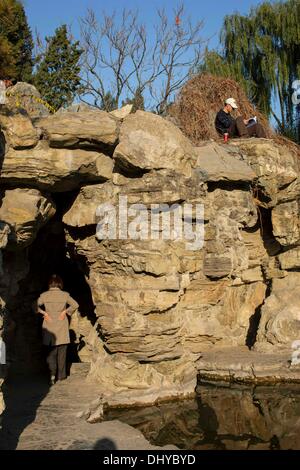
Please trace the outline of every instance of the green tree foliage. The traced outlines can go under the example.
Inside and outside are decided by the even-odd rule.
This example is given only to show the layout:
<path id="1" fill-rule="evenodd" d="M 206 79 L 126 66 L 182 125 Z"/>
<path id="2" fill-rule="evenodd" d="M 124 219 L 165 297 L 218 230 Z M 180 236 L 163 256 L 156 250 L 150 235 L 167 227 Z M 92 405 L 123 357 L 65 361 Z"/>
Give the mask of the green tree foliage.
<path id="1" fill-rule="evenodd" d="M 209 51 L 207 47 L 204 56 L 204 60 L 199 69 L 200 72 L 207 72 L 213 75 L 220 76 L 227 78 L 233 78 L 242 85 L 246 92 L 249 99 L 253 100 L 254 96 L 255 85 L 252 79 L 245 79 L 242 72 L 241 67 L 239 62 L 232 63 L 226 60 L 223 55 L 213 50 Z"/>
<path id="2" fill-rule="evenodd" d="M 29 27 L 23 5 L 19 0 L 0 0 L 0 52 L 0 73 L 6 75 L 19 81 L 31 81 L 33 62 L 32 55 L 33 43 L 31 31 Z"/>
<path id="3" fill-rule="evenodd" d="M 122 102 L 122 106 L 129 104 L 131 104 L 133 105 L 132 112 L 136 112 L 138 110 L 145 110 L 145 107 L 144 98 L 140 88 L 137 88 L 133 97 L 132 99 L 128 98 L 124 101 Z"/>
<path id="4" fill-rule="evenodd" d="M 80 87 L 80 68 L 79 61 L 82 51 L 79 47 L 79 41 L 74 41 L 69 37 L 66 24 L 56 29 L 54 36 L 46 38 L 47 47 L 44 53 L 40 59 L 34 79 L 34 83 L 44 100 L 56 109 L 70 105 Z"/>
<path id="5" fill-rule="evenodd" d="M 5 78 L 14 77 L 16 72 L 15 61 L 13 57 L 12 48 L 11 44 L 7 41 L 7 39 L 0 36 L 0 78 Z"/>
<path id="6" fill-rule="evenodd" d="M 218 58 L 215 52 L 207 53 L 202 69 L 220 75 L 230 76 L 242 83 L 249 97 L 268 117 L 273 116 L 281 132 L 289 134 L 296 124 L 296 109 L 292 102 L 292 84 L 294 80 L 300 77 L 300 4 L 299 0 L 289 0 L 285 2 L 265 2 L 250 11 L 249 15 L 245 16 L 236 14 L 225 17 L 220 38 L 223 50 Z M 272 105 L 274 98 L 279 100 L 280 114 L 276 114 Z M 217 61 L 212 60 L 217 57 Z"/>

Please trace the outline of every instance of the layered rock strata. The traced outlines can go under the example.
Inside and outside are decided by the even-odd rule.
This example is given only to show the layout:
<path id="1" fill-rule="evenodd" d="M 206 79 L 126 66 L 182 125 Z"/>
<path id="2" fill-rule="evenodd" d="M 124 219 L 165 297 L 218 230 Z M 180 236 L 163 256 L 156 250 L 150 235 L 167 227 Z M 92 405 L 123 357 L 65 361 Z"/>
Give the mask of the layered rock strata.
<path id="1" fill-rule="evenodd" d="M 12 322 L 12 355 L 16 361 L 21 350 L 23 364 L 32 363 L 39 350 L 38 325 L 30 305 L 44 287 L 44 280 L 52 269 L 63 266 L 75 287 L 77 276 L 82 276 L 82 284 L 71 294 L 90 299 L 89 309 L 85 300 L 71 322 L 79 357 L 92 363 L 89 379 L 96 381 L 99 391 L 110 404 L 152 403 L 157 399 L 190 394 L 194 392 L 201 353 L 208 350 L 247 345 L 263 351 L 288 349 L 297 335 L 299 323 L 297 288 L 299 281 L 299 159 L 287 149 L 268 139 L 237 139 L 223 146 L 211 141 L 195 148 L 175 125 L 159 116 L 142 111 L 113 115 L 83 107 L 50 115 L 33 116 L 12 108 L 0 113 L 0 123 L 2 131 L 0 233 L 0 283 L 1 309 Z"/>

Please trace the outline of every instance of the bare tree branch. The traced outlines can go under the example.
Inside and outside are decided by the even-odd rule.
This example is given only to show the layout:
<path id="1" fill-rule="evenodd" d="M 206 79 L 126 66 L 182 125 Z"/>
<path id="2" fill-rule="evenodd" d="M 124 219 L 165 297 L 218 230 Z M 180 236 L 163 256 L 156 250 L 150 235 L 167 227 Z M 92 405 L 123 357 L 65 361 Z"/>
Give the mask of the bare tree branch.
<path id="1" fill-rule="evenodd" d="M 157 10 L 158 21 L 153 35 L 148 35 L 144 25 L 139 23 L 138 12 L 124 9 L 119 18 L 114 12 L 111 16 L 103 13 L 101 22 L 99 22 L 94 11 L 89 9 L 85 18 L 80 20 L 81 32 L 81 41 L 84 52 L 82 60 L 82 92 L 80 99 L 85 102 L 91 97 L 96 107 L 105 108 L 105 98 L 109 92 L 112 96 L 116 107 L 120 105 L 120 100 L 129 94 L 134 96 L 137 90 L 141 93 L 145 93 L 151 105 L 155 107 L 158 113 L 164 113 L 174 95 L 189 77 L 191 73 L 198 65 L 202 56 L 202 47 L 204 42 L 200 35 L 204 23 L 200 22 L 193 24 L 189 18 L 185 19 L 183 3 L 174 10 L 172 18 L 168 18 L 164 10 Z"/>

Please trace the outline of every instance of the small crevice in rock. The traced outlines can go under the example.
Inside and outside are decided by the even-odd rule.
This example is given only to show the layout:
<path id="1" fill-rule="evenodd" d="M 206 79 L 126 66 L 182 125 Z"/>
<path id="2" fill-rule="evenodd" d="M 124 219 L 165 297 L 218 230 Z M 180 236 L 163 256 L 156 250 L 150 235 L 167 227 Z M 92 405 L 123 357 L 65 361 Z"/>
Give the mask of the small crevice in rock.
<path id="1" fill-rule="evenodd" d="M 117 144 L 113 145 L 103 144 L 105 143 L 100 143 L 97 141 L 93 141 L 92 139 L 88 141 L 86 141 L 82 140 L 78 142 L 74 143 L 74 145 L 68 145 L 64 147 L 59 143 L 49 141 L 49 147 L 52 148 L 59 148 L 57 149 L 65 148 L 69 150 L 75 150 L 77 149 L 89 151 L 94 151 L 95 153 L 99 152 L 104 154 L 112 158 L 115 149 Z M 47 134 L 45 137 L 47 141 L 48 139 Z"/>
<path id="2" fill-rule="evenodd" d="M 67 226 L 67 230 L 70 235 L 74 241 L 81 240 L 83 240 L 92 236 L 95 236 L 96 232 L 96 229 L 97 225 L 95 224 L 91 224 L 89 225 L 85 225 L 81 227 L 75 227 Z"/>
<path id="3" fill-rule="evenodd" d="M 271 281 L 267 281 L 267 288 L 265 297 L 263 301 L 255 310 L 254 314 L 250 317 L 249 322 L 249 326 L 246 338 L 246 345 L 249 349 L 250 350 L 252 349 L 256 341 L 261 317 L 261 311 L 263 304 L 264 306 L 265 301 L 271 294 Z"/>
<path id="4" fill-rule="evenodd" d="M 115 164 L 113 169 L 113 173 L 118 173 L 127 177 L 128 178 L 142 178 L 145 174 L 150 173 L 151 170 L 146 169 L 142 169 L 134 166 L 132 164 L 130 167 L 127 161 L 125 166 L 120 160 L 115 160 Z"/>
<path id="5" fill-rule="evenodd" d="M 231 191 L 238 190 L 242 191 L 249 192 L 250 185 L 251 184 L 246 182 L 240 181 L 221 181 L 213 182 L 208 181 L 206 182 L 207 186 L 207 189 L 209 193 L 215 191 L 216 189 L 220 189 L 231 192 Z"/>
<path id="6" fill-rule="evenodd" d="M 258 211 L 258 222 L 260 226 L 262 241 L 263 239 L 264 246 L 269 256 L 273 256 L 278 254 L 282 250 L 281 246 L 274 236 L 273 231 L 273 226 L 272 222 L 271 209 L 267 209 L 259 206 Z"/>

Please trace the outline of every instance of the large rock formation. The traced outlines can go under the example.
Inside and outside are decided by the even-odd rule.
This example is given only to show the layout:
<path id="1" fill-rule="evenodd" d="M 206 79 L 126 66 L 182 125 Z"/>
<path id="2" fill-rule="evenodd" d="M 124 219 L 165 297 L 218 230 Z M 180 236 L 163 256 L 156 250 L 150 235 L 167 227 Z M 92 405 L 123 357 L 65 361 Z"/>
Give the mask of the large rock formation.
<path id="1" fill-rule="evenodd" d="M 18 152 L 13 149 L 9 149 L 6 154 L 2 167 L 0 178 L 1 184 L 13 184 L 17 186 L 25 184 L 30 187 L 56 192 L 68 191 L 78 188 L 82 182 L 94 182 L 105 181 L 111 177 L 113 166 L 113 160 L 109 157 L 100 152 L 90 151 L 86 151 L 79 149 L 63 149 L 49 148 L 47 141 L 40 141 L 36 147 L 31 149 L 24 149 L 22 152 Z"/>
<path id="2" fill-rule="evenodd" d="M 9 108 L 15 110 L 16 108 L 20 108 L 28 113 L 32 119 L 43 117 L 49 115 L 49 106 L 46 102 L 41 99 L 41 96 L 37 89 L 34 86 L 24 82 L 18 82 L 17 84 L 9 88 L 7 95 L 8 95 L 8 100 Z"/>
<path id="3" fill-rule="evenodd" d="M 5 190 L 2 199 L 2 205 L 0 208 L 0 219 L 5 222 L 10 229 L 6 246 L 7 249 L 22 249 L 31 244 L 35 238 L 38 231 L 55 213 L 55 208 L 51 199 L 42 195 L 38 190 L 34 189 L 16 188 L 18 189 L 9 189 Z"/>
<path id="4" fill-rule="evenodd" d="M 189 395 L 195 388 L 198 364 L 202 351 L 246 345 L 263 350 L 289 348 L 299 322 L 297 293 L 299 262 L 299 159 L 288 149 L 266 139 L 241 139 L 220 145 L 210 140 L 196 149 L 172 122 L 150 113 L 139 112 L 118 118 L 103 112 L 81 107 L 32 120 L 27 113 L 6 112 L 0 115 L 0 123 L 5 139 L 1 164 L 2 204 L 0 208 L 0 295 L 8 316 L 16 327 L 8 346 L 9 353 L 25 367 L 38 363 L 40 351 L 39 324 L 31 309 L 32 302 L 45 287 L 47 278 L 54 270 L 64 274 L 67 287 L 80 304 L 80 314 L 72 319 L 71 325 L 79 358 L 91 362 L 90 380 L 94 380 L 107 401 L 112 404 L 148 403 L 164 397 Z"/>
<path id="5" fill-rule="evenodd" d="M 103 111 L 89 110 L 88 112 L 86 109 L 80 112 L 58 113 L 58 115 L 54 115 L 36 121 L 36 125 L 40 127 L 47 138 L 50 146 L 67 148 L 74 147 L 87 147 L 101 149 L 104 147 L 111 148 L 116 144 L 117 138 L 117 127 L 118 121 Z"/>
<path id="6" fill-rule="evenodd" d="M 275 349 L 288 349 L 292 350 L 292 342 L 300 339 L 300 309 L 299 305 L 300 297 L 299 288 L 300 276 L 300 272 L 290 272 L 287 276 L 281 279 L 273 279 L 271 295 L 266 300 L 262 310 L 262 315 L 258 335 L 258 342 L 255 347 L 261 351 L 266 351 Z M 287 269 L 292 269 L 289 265 Z"/>

